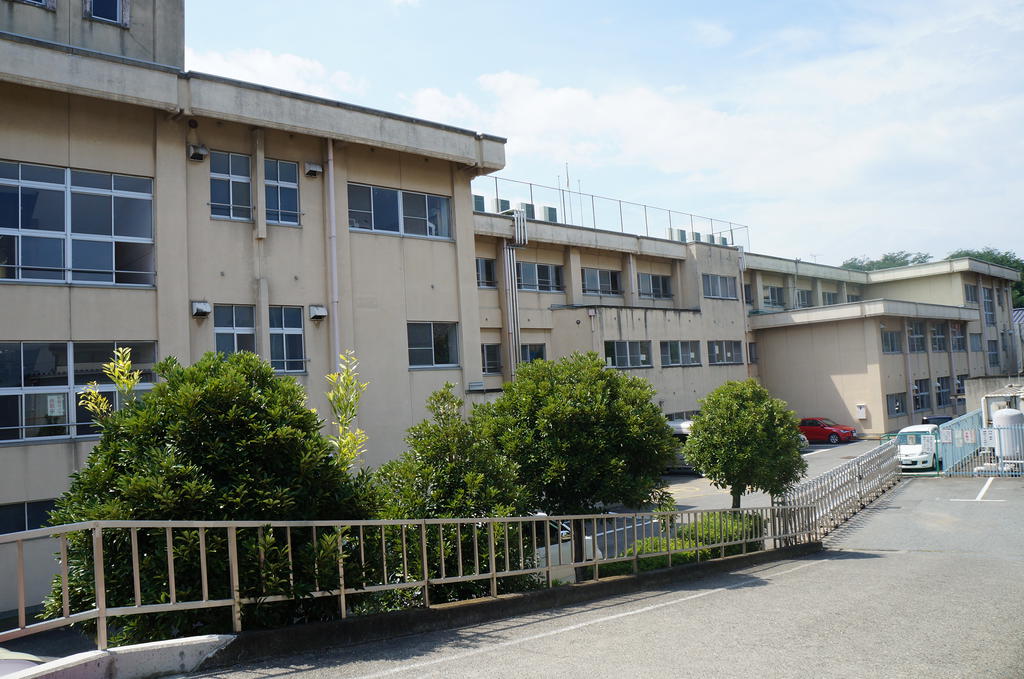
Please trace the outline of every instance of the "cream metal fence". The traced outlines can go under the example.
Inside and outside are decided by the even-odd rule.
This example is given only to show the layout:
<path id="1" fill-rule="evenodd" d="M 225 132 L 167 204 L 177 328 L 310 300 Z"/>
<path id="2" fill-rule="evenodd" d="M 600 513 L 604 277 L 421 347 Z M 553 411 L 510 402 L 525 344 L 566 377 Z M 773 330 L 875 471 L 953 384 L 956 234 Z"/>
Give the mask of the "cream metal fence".
<path id="1" fill-rule="evenodd" d="M 108 644 L 108 623 L 115 617 L 214 608 L 230 609 L 233 630 L 241 630 L 246 605 L 329 597 L 337 598 L 337 614 L 343 618 L 353 613 L 351 599 L 358 596 L 400 590 L 408 592 L 412 605 L 431 607 L 431 594 L 448 586 L 476 582 L 483 585 L 468 597 L 499 595 L 499 581 L 517 576 L 528 578 L 533 588 L 555 585 L 578 574 L 598 580 L 613 571 L 637 574 L 646 558 L 662 557 L 666 564 L 703 561 L 756 550 L 772 549 L 819 540 L 815 508 L 793 505 L 729 510 L 559 516 L 371 521 L 92 521 L 0 535 L 0 548 L 14 547 L 16 553 L 17 627 L 0 632 L 0 642 L 84 621 L 95 620 L 97 646 L 102 649 Z M 59 610 L 48 619 L 31 622 L 25 586 L 25 545 L 39 541 L 52 541 L 58 565 L 53 589 L 59 592 Z"/>

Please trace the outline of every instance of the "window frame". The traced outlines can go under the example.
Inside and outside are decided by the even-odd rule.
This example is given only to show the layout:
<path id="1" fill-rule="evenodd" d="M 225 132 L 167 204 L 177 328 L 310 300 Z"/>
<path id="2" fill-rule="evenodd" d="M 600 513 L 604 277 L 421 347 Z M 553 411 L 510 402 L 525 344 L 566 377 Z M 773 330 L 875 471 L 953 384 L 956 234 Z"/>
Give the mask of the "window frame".
<path id="1" fill-rule="evenodd" d="M 717 274 L 702 273 L 702 289 L 704 298 L 713 299 L 738 300 L 737 277 Z"/>
<path id="2" fill-rule="evenodd" d="M 697 367 L 702 365 L 700 346 L 700 340 L 661 340 L 659 346 L 662 367 Z M 678 356 L 677 362 L 672 360 L 673 346 Z M 665 359 L 667 355 L 669 360 Z"/>
<path id="3" fill-rule="evenodd" d="M 783 286 L 764 285 L 763 290 L 764 294 L 762 302 L 764 306 L 779 308 L 784 308 L 785 304 L 785 291 Z"/>
<path id="4" fill-rule="evenodd" d="M 451 197 L 417 191 L 399 189 L 356 182 L 348 182 L 346 189 L 349 218 L 349 229 L 353 231 L 434 240 L 455 241 L 455 228 Z M 376 212 L 374 208 L 374 191 L 395 191 L 397 204 L 397 230 L 393 230 L 376 227 Z M 430 233 L 431 224 L 430 217 L 430 199 L 444 201 L 445 233 L 440 235 Z M 368 189 L 370 201 L 370 210 L 354 210 L 351 206 L 351 192 L 353 187 Z M 406 195 L 423 197 L 425 216 L 406 215 Z M 406 219 L 425 220 L 427 233 L 421 234 L 406 231 Z M 352 220 L 352 211 L 370 215 L 370 227 L 354 226 Z"/>
<path id="5" fill-rule="evenodd" d="M 965 304 L 972 304 L 977 305 L 979 301 L 978 285 L 974 284 L 964 284 L 964 294 Z"/>
<path id="6" fill-rule="evenodd" d="M 604 342 L 605 348 L 605 360 L 606 366 L 618 369 L 638 369 L 653 368 L 653 359 L 650 340 L 607 340 Z M 620 358 L 625 358 L 625 364 L 620 364 Z M 624 347 L 624 352 L 619 350 Z"/>
<path id="7" fill-rule="evenodd" d="M 953 352 L 964 352 L 967 350 L 966 329 L 962 322 L 952 322 L 950 325 L 950 347 Z"/>
<path id="8" fill-rule="evenodd" d="M 906 405 L 907 392 L 895 392 L 886 395 L 886 402 L 887 416 L 892 418 L 909 416 Z"/>
<path id="9" fill-rule="evenodd" d="M 951 383 L 952 381 L 950 376 L 941 376 L 936 379 L 935 399 L 937 408 L 944 408 L 948 407 L 952 404 L 951 391 Z"/>
<path id="10" fill-rule="evenodd" d="M 0 266 L 0 281 L 25 282 L 54 285 L 77 285 L 124 288 L 152 288 L 156 286 L 155 219 L 153 197 L 154 178 L 125 174 L 13 161 L 0 161 L 0 168 L 6 171 L 0 175 L 0 189 L 8 193 L 16 204 L 15 226 L 0 226 L 0 241 L 8 240 L 15 262 Z M 61 205 L 60 223 L 54 221 L 50 227 L 33 228 L 24 224 L 27 218 L 24 209 L 26 191 L 60 194 L 50 206 Z M 107 199 L 109 233 L 89 232 L 88 228 L 76 229 L 79 197 Z M 148 236 L 118 234 L 120 209 L 141 203 L 146 205 Z M 79 253 L 97 245 L 108 246 L 109 268 L 87 268 L 75 265 Z M 50 244 L 50 255 L 60 254 L 60 266 L 25 262 L 26 254 L 44 243 Z M 125 260 L 148 261 L 147 269 L 118 268 L 123 251 L 126 255 Z M 128 184 L 141 182 L 148 185 L 148 191 L 129 190 L 118 186 L 119 181 Z M 52 179 L 25 178 L 25 169 L 55 175 Z M 106 187 L 89 186 L 83 181 L 90 176 L 106 179 Z M 85 212 L 90 220 L 98 215 L 90 209 Z M 142 258 L 131 251 L 135 249 L 144 250 Z M 62 178 L 59 183 L 54 179 L 59 172 Z M 127 224 L 136 224 L 129 215 Z M 97 276 L 110 276 L 108 281 Z M 12 171 L 16 178 L 7 177 Z"/>
<path id="11" fill-rule="evenodd" d="M 970 351 L 973 352 L 981 353 L 985 351 L 985 346 L 983 342 L 983 333 L 969 333 Z"/>
<path id="12" fill-rule="evenodd" d="M 744 363 L 742 340 L 708 340 L 708 365 L 743 365 Z M 733 357 L 730 361 L 730 353 Z"/>
<path id="13" fill-rule="evenodd" d="M 299 166 L 299 162 L 270 158 L 264 158 L 264 212 L 267 224 L 297 228 L 301 228 L 301 200 Z M 270 188 L 276 189 L 278 196 L 278 207 L 274 210 L 280 217 L 283 213 L 294 214 L 295 222 L 279 219 L 272 219 L 270 215 L 271 211 L 269 193 Z M 280 195 L 282 189 L 295 190 L 295 211 L 281 209 Z M 281 175 L 280 170 L 282 164 L 295 166 L 295 183 L 279 179 Z M 267 166 L 270 162 L 276 164 L 276 173 L 277 179 L 268 179 Z"/>
<path id="14" fill-rule="evenodd" d="M 947 352 L 949 346 L 948 341 L 947 325 L 944 321 L 930 324 L 930 350 L 934 353 L 943 353 Z"/>
<path id="15" fill-rule="evenodd" d="M 482 373 L 485 375 L 499 375 L 503 374 L 503 367 L 501 359 L 501 343 L 481 343 L 481 357 Z M 489 357 L 489 353 L 495 354 Z"/>
<path id="16" fill-rule="evenodd" d="M 483 289 L 497 289 L 496 274 L 496 260 L 492 258 L 486 258 L 478 257 L 475 259 L 476 267 L 476 273 L 477 287 Z"/>
<path id="17" fill-rule="evenodd" d="M 226 151 L 210 150 L 210 197 L 211 219 L 225 221 L 246 222 L 253 223 L 253 198 L 252 175 L 253 171 L 251 155 Z M 215 203 L 213 199 L 213 191 L 214 181 L 226 181 L 228 186 L 229 203 Z M 235 204 L 235 183 L 247 185 L 249 197 L 247 205 Z M 215 172 L 213 168 L 213 160 L 215 155 L 226 155 L 228 159 L 228 173 Z M 248 169 L 248 175 L 237 175 L 233 173 L 232 159 L 236 157 L 245 158 Z M 213 213 L 215 208 L 227 208 L 227 215 Z M 248 212 L 244 216 L 235 214 L 236 210 Z"/>
<path id="18" fill-rule="evenodd" d="M 270 362 L 275 372 L 283 374 L 303 374 L 307 373 L 308 358 L 305 350 L 304 326 L 305 322 L 303 316 L 305 310 L 303 306 L 289 305 L 269 305 L 269 317 L 268 330 L 270 345 L 269 350 Z M 297 335 L 300 339 L 300 357 L 296 358 L 288 356 L 288 344 L 287 337 Z M 285 309 L 298 310 L 299 328 L 285 325 Z M 274 354 L 274 336 L 281 336 L 282 357 L 275 359 Z M 280 310 L 282 323 L 280 327 L 275 326 L 274 317 L 274 310 Z M 276 367 L 274 363 L 282 363 L 284 367 Z M 293 363 L 299 363 L 301 367 L 294 367 Z"/>
<path id="19" fill-rule="evenodd" d="M 913 391 L 913 412 L 923 412 L 932 410 L 931 388 L 930 379 L 923 378 L 913 381 L 914 390 Z"/>
<path id="20" fill-rule="evenodd" d="M 898 330 L 881 330 L 881 345 L 883 354 L 903 354 L 902 341 L 903 333 Z M 893 349 L 893 341 L 895 341 L 896 347 Z"/>
<path id="21" fill-rule="evenodd" d="M 113 19 L 95 14 L 95 0 L 83 0 L 83 16 L 88 20 L 124 28 L 130 27 L 130 0 L 115 0 L 115 5 L 117 12 L 117 16 Z"/>
<path id="22" fill-rule="evenodd" d="M 669 275 L 640 272 L 637 274 L 638 280 L 638 289 L 639 297 L 653 299 L 672 299 L 673 295 L 672 291 L 671 276 Z"/>
<path id="23" fill-rule="evenodd" d="M 822 291 L 822 306 L 828 306 L 835 305 L 839 303 L 839 293 L 834 291 Z"/>
<path id="24" fill-rule="evenodd" d="M 516 261 L 516 283 L 517 289 L 525 291 L 559 293 L 564 292 L 564 278 L 562 265 L 533 262 L 520 262 Z M 546 272 L 545 278 L 549 282 L 542 286 L 542 270 Z M 534 280 L 535 284 L 528 283 L 529 280 Z M 532 275 L 527 273 L 532 270 Z"/>
<path id="25" fill-rule="evenodd" d="M 547 360 L 545 343 L 520 343 L 520 363 L 528 363 L 537 360 Z"/>
<path id="26" fill-rule="evenodd" d="M 982 305 L 985 325 L 991 327 L 996 326 L 996 317 L 994 295 L 994 290 L 990 287 L 982 287 Z"/>
<path id="27" fill-rule="evenodd" d="M 813 291 L 810 289 L 798 289 L 796 290 L 797 296 L 797 308 L 809 308 L 814 306 L 812 296 Z"/>
<path id="28" fill-rule="evenodd" d="M 214 304 L 214 321 L 213 325 L 214 339 L 214 347 L 216 351 L 228 355 L 242 351 L 250 351 L 256 354 L 257 348 L 257 318 L 255 305 L 247 304 Z M 253 326 L 237 325 L 236 308 L 248 308 L 252 311 Z M 232 325 L 226 326 L 217 324 L 217 308 L 231 307 Z M 218 335 L 228 335 L 232 335 L 232 342 L 233 348 L 231 352 L 221 352 L 218 346 Z M 238 336 L 252 336 L 253 349 L 239 349 Z"/>
<path id="29" fill-rule="evenodd" d="M 621 271 L 617 270 L 601 269 L 590 267 L 581 267 L 582 275 L 582 294 L 586 295 L 605 296 L 622 296 L 624 292 L 621 285 Z M 597 279 L 597 287 L 595 288 L 587 282 L 589 278 L 593 279 L 595 275 Z M 588 271 L 592 272 L 588 277 Z"/>
<path id="30" fill-rule="evenodd" d="M 924 321 L 912 321 L 907 323 L 908 353 L 924 353 L 927 351 L 926 338 L 926 325 Z"/>
<path id="31" fill-rule="evenodd" d="M 1000 367 L 999 344 L 999 340 L 994 340 L 990 339 L 986 341 L 987 366 L 996 368 Z"/>
<path id="32" fill-rule="evenodd" d="M 460 368 L 459 333 L 457 322 L 437 321 L 407 321 L 407 344 L 410 370 L 449 369 Z M 442 363 L 437 362 L 438 354 L 438 348 L 434 338 L 438 336 L 434 326 L 446 326 L 446 331 L 449 335 L 451 344 L 450 351 L 454 362 Z M 409 339 L 409 331 L 415 326 L 430 326 L 430 333 L 431 343 L 429 347 L 422 345 L 413 346 Z M 412 356 L 413 351 L 422 351 L 430 348 L 432 363 L 413 363 Z"/>

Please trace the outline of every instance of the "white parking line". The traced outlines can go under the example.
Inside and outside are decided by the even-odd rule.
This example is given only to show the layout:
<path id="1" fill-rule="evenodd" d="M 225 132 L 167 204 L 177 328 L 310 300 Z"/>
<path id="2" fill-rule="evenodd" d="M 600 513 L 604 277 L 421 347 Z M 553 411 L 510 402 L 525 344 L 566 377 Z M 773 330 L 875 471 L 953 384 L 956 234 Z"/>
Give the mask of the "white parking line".
<path id="1" fill-rule="evenodd" d="M 986 482 L 974 500 L 968 499 L 952 499 L 949 501 L 964 502 L 1004 502 L 1004 500 L 987 500 L 983 499 L 993 482 L 995 477 L 990 477 Z"/>

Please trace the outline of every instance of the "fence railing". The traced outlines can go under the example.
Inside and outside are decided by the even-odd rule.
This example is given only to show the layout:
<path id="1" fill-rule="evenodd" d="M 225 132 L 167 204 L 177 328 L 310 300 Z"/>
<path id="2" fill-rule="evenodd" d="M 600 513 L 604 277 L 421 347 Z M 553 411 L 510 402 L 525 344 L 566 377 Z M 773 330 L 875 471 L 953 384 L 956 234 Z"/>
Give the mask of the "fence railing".
<path id="1" fill-rule="evenodd" d="M 810 506 L 818 529 L 822 535 L 826 535 L 870 503 L 899 481 L 901 472 L 895 443 L 888 440 L 864 454 L 837 467 L 826 473 L 797 485 L 786 494 L 772 499 L 774 505 L 781 506 Z"/>
<path id="2" fill-rule="evenodd" d="M 432 603 L 497 595 L 501 592 L 549 587 L 581 577 L 594 579 L 803 543 L 819 539 L 812 507 L 775 506 L 749 509 L 590 515 L 376 521 L 93 521 L 0 535 L 0 549 L 15 548 L 17 576 L 1 585 L 17 589 L 17 627 L 0 632 L 0 642 L 78 622 L 95 620 L 97 647 L 108 646 L 108 623 L 115 617 L 216 608 L 229 609 L 234 630 L 240 631 L 253 608 L 276 602 L 334 599 L 338 618 L 381 610 L 380 596 L 403 593 L 383 608 L 430 607 Z M 26 546 L 37 541 L 51 542 L 58 562 L 47 619 L 30 621 L 26 588 Z"/>
<path id="3" fill-rule="evenodd" d="M 937 458 L 942 474 L 948 476 L 1024 476 L 1024 427 L 1016 426 L 984 427 L 980 408 L 939 426 L 936 448 Z"/>
<path id="4" fill-rule="evenodd" d="M 711 242 L 721 245 L 741 245 L 750 249 L 749 227 L 742 224 L 644 204 L 575 191 L 568 187 L 554 187 L 489 175 L 472 181 L 472 192 L 483 204 L 474 199 L 476 211 L 499 213 L 512 209 L 523 209 L 529 219 L 687 242 Z"/>

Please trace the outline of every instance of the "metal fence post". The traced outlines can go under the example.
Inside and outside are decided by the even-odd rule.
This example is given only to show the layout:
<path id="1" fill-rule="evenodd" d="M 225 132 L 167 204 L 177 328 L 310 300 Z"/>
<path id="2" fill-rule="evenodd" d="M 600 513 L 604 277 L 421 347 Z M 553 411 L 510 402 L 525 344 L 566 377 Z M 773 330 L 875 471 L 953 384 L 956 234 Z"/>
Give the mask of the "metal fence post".
<path id="1" fill-rule="evenodd" d="M 423 594 L 424 606 L 430 608 L 429 587 L 429 570 L 428 561 L 427 538 L 427 525 L 424 519 L 420 524 L 421 560 L 422 566 Z"/>
<path id="2" fill-rule="evenodd" d="M 232 526 L 227 529 L 228 546 L 229 568 L 229 578 L 232 600 L 232 617 L 233 629 L 236 633 L 241 631 L 242 627 L 241 618 L 241 604 L 238 567 L 238 558 L 236 528 Z"/>
<path id="3" fill-rule="evenodd" d="M 92 534 L 92 540 L 94 567 L 94 577 L 97 617 L 97 649 L 106 650 L 108 641 L 107 636 L 106 598 L 102 534 L 102 528 L 94 527 Z"/>

